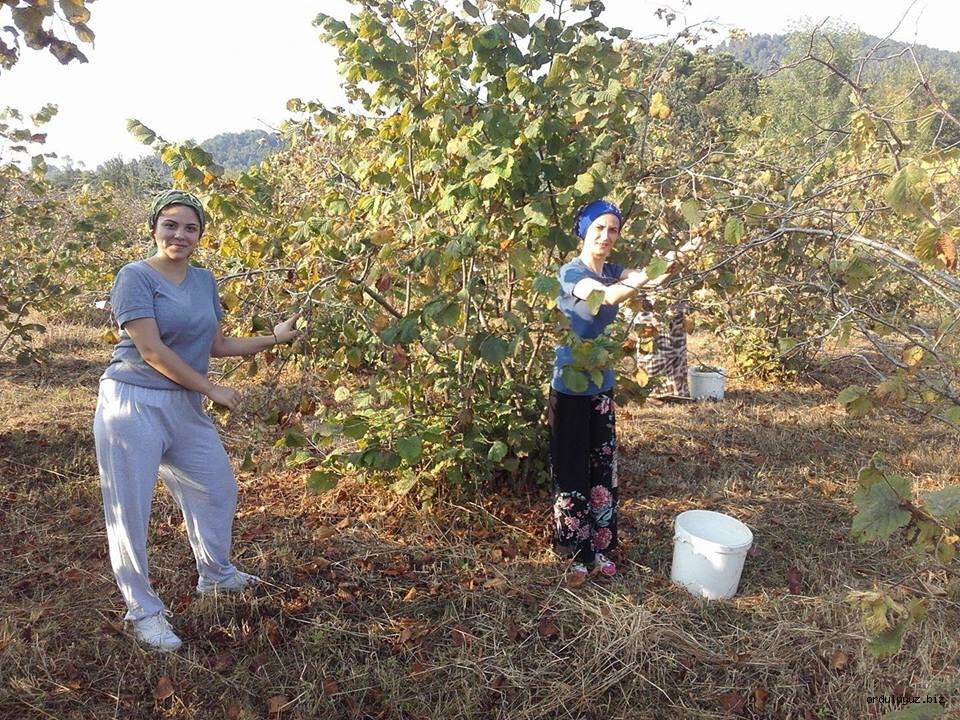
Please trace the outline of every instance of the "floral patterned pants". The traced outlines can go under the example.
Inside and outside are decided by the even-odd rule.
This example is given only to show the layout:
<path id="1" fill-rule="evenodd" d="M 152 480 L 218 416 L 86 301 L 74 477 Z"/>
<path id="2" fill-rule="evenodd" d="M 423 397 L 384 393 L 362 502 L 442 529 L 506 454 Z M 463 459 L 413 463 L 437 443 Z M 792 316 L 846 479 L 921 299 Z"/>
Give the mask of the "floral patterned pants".
<path id="1" fill-rule="evenodd" d="M 556 495 L 553 510 L 553 542 L 558 553 L 572 556 L 577 562 L 592 563 L 596 552 L 605 553 L 617 546 L 617 506 L 618 490 L 614 403 L 611 391 L 592 396 L 571 396 L 551 390 L 549 404 L 551 474 Z"/>

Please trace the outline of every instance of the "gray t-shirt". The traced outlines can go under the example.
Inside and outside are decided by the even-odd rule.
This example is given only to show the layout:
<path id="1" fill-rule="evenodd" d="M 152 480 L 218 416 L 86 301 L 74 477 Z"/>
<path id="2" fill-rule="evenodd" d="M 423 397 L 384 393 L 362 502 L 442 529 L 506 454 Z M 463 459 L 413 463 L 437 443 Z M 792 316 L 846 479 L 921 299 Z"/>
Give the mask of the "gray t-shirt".
<path id="1" fill-rule="evenodd" d="M 181 386 L 146 364 L 124 327 L 127 322 L 141 318 L 155 318 L 162 342 L 202 376 L 207 374 L 211 347 L 223 315 L 216 282 L 210 270 L 189 266 L 184 281 L 179 285 L 174 284 L 144 261 L 136 261 L 122 267 L 116 277 L 111 293 L 112 312 L 120 328 L 120 340 L 101 379 L 110 379 L 148 388 L 182 390 Z"/>

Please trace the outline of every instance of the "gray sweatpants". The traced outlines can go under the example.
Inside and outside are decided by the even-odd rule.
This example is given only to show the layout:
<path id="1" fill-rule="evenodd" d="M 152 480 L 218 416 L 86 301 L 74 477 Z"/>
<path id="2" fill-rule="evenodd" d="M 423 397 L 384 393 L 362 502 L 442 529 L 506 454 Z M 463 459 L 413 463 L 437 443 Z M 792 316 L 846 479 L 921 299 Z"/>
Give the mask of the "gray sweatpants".
<path id="1" fill-rule="evenodd" d="M 125 620 L 135 620 L 165 611 L 165 607 L 149 583 L 146 544 L 152 498 L 158 474 L 182 510 L 189 539 L 200 576 L 218 583 L 235 575 L 237 569 L 229 562 L 232 524 L 237 502 L 237 486 L 230 463 L 214 425 L 203 411 L 201 394 L 186 390 L 158 390 L 106 379 L 101 381 L 94 423 L 94 432 L 112 569 L 128 608 Z"/>

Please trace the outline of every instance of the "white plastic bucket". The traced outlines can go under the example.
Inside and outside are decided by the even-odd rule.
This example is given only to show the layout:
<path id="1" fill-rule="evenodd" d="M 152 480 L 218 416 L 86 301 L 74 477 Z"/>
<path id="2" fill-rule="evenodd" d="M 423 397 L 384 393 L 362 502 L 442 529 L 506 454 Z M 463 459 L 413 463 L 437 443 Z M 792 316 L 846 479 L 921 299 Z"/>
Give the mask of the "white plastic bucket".
<path id="1" fill-rule="evenodd" d="M 690 368 L 688 371 L 688 377 L 689 389 L 691 398 L 695 400 L 710 399 L 722 400 L 724 396 L 726 378 L 723 371 L 717 372 L 703 372 Z"/>
<path id="2" fill-rule="evenodd" d="M 671 572 L 671 581 L 687 588 L 692 594 L 709 599 L 730 598 L 736 593 L 747 553 L 752 544 L 753 536 L 750 528 L 735 518 L 716 512 L 704 510 L 689 510 L 676 516 L 673 558 Z"/>

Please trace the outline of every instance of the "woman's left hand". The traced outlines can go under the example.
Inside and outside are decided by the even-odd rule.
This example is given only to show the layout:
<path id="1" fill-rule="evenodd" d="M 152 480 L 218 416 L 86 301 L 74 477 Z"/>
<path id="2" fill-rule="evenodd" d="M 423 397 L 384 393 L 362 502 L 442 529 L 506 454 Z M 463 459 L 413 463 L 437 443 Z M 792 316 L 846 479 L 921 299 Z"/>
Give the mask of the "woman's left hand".
<path id="1" fill-rule="evenodd" d="M 299 336 L 300 332 L 296 327 L 296 323 L 300 316 L 299 312 L 288 319 L 276 325 L 273 330 L 273 334 L 278 344 L 284 344 L 290 342 Z"/>

